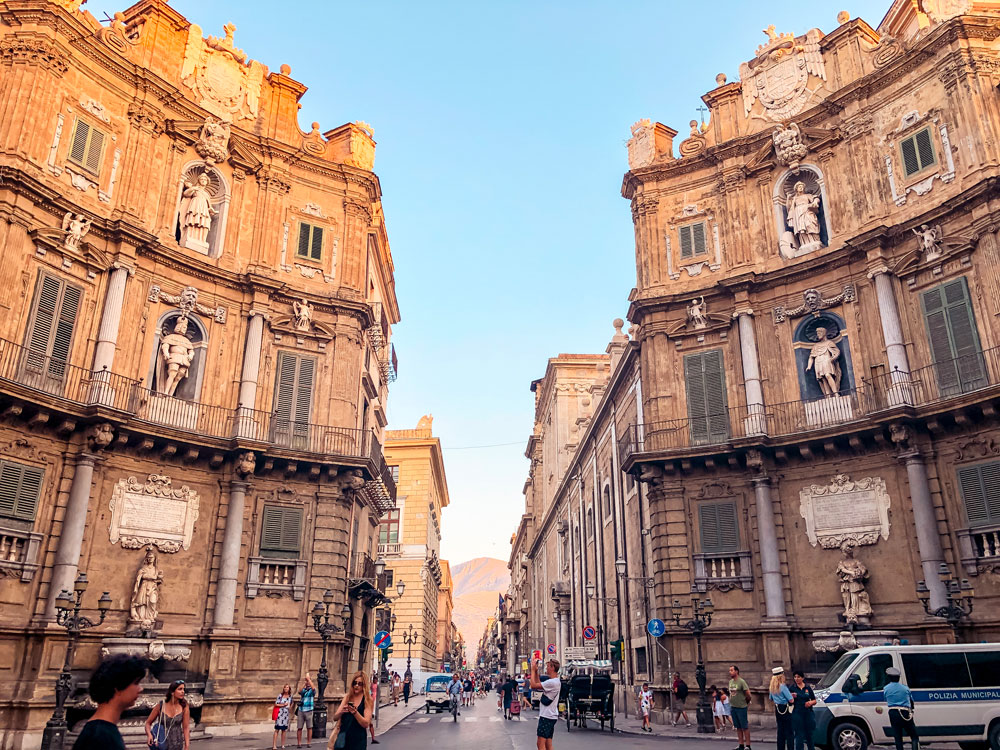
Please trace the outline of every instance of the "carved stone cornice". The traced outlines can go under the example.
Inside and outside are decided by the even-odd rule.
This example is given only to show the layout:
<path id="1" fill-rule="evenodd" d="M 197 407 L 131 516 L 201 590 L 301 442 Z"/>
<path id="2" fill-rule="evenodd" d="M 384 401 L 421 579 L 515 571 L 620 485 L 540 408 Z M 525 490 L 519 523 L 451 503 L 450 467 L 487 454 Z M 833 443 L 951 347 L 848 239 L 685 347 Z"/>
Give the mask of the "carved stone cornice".
<path id="1" fill-rule="evenodd" d="M 0 38 L 0 65 L 11 65 L 15 64 L 34 65 L 53 72 L 59 78 L 69 70 L 70 53 L 48 37 L 32 34 L 16 33 Z"/>
<path id="2" fill-rule="evenodd" d="M 134 128 L 150 133 L 155 138 L 163 133 L 165 129 L 165 121 L 160 111 L 145 102 L 139 101 L 133 101 L 128 106 L 128 118 Z"/>

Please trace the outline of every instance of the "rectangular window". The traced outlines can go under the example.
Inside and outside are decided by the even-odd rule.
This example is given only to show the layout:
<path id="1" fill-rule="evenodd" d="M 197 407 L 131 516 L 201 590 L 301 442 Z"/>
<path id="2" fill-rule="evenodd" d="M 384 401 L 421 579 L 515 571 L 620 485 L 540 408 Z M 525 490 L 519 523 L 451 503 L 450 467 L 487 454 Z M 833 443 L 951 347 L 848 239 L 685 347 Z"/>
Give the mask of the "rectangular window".
<path id="1" fill-rule="evenodd" d="M 384 573 L 386 591 L 394 585 L 394 571 L 390 569 L 386 569 Z"/>
<path id="2" fill-rule="evenodd" d="M 322 227 L 315 226 L 304 222 L 300 222 L 300 226 L 298 242 L 296 254 L 299 257 L 317 261 L 322 259 L 323 237 L 324 231 Z"/>
<path id="3" fill-rule="evenodd" d="M 309 427 L 315 368 L 315 360 L 285 352 L 279 352 L 275 390 L 274 409 L 276 440 L 286 445 L 288 440 L 294 440 L 296 448 L 308 449 L 310 433 Z"/>
<path id="4" fill-rule="evenodd" d="M 25 521 L 33 521 L 39 501 L 44 473 L 42 469 L 0 459 L 0 516 Z"/>
<path id="5" fill-rule="evenodd" d="M 891 654 L 880 653 L 872 655 L 864 659 L 854 670 L 854 674 L 858 675 L 861 690 L 866 692 L 883 690 L 888 681 L 886 670 L 893 666 L 893 658 Z M 909 679 L 909 670 L 907 676 L 907 684 L 913 689 L 913 684 Z"/>
<path id="6" fill-rule="evenodd" d="M 902 653 L 902 659 L 907 685 L 911 690 L 928 689 L 956 689 L 973 687 L 964 653 L 960 651 L 951 652 L 917 653 Z"/>
<path id="7" fill-rule="evenodd" d="M 680 251 L 680 255 L 682 259 L 689 258 L 707 253 L 706 234 L 706 229 L 704 221 L 685 226 L 679 227 Z"/>
<path id="8" fill-rule="evenodd" d="M 397 544 L 399 540 L 399 530 L 400 514 L 399 509 L 392 509 L 381 520 L 379 528 L 379 544 Z"/>
<path id="9" fill-rule="evenodd" d="M 76 118 L 75 126 L 68 159 L 95 176 L 99 174 L 107 134 L 93 127 L 82 119 Z"/>
<path id="10" fill-rule="evenodd" d="M 279 506 L 265 506 L 263 510 L 260 551 L 260 557 L 295 559 L 299 557 L 301 551 L 302 523 L 302 509 Z"/>
<path id="11" fill-rule="evenodd" d="M 958 484 L 971 528 L 1000 524 L 1000 460 L 976 465 L 960 467 L 957 472 Z"/>
<path id="12" fill-rule="evenodd" d="M 722 350 L 713 350 L 684 356 L 684 367 L 690 435 L 693 444 L 700 445 L 724 442 L 729 438 L 729 423 L 726 405 L 725 382 Z"/>
<path id="13" fill-rule="evenodd" d="M 936 164 L 936 158 L 930 128 L 927 127 L 904 139 L 900 142 L 900 146 L 905 176 L 910 177 Z"/>
<path id="14" fill-rule="evenodd" d="M 712 503 L 703 503 L 698 506 L 698 511 L 701 552 L 710 554 L 736 552 L 740 550 L 740 540 L 737 505 L 734 501 Z"/>
<path id="15" fill-rule="evenodd" d="M 991 651 L 985 652 L 969 651 L 965 653 L 972 681 L 972 687 L 976 688 L 989 687 L 995 687 L 1000 684 L 1000 651 Z"/>
<path id="16" fill-rule="evenodd" d="M 79 288 L 68 284 L 60 278 L 43 273 L 38 282 L 26 345 L 28 349 L 27 367 L 35 373 L 41 372 L 52 378 L 61 379 L 65 373 L 72 343 L 75 324 L 79 312 L 83 291 Z"/>
<path id="17" fill-rule="evenodd" d="M 642 674 L 646 673 L 648 669 L 647 662 L 646 647 L 637 647 L 635 650 L 635 671 Z"/>
<path id="18" fill-rule="evenodd" d="M 966 278 L 963 276 L 923 292 L 921 299 L 927 332 L 940 396 L 947 397 L 975 390 L 987 385 L 986 370 Z"/>
<path id="19" fill-rule="evenodd" d="M 395 483 L 398 483 L 399 479 L 399 465 L 389 466 L 392 478 Z"/>

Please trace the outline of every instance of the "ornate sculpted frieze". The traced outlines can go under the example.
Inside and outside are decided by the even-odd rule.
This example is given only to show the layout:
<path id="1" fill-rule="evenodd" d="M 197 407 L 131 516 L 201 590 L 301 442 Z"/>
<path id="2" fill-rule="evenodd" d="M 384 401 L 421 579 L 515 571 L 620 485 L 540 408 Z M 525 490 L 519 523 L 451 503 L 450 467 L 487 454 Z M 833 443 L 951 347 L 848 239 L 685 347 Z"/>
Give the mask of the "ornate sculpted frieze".
<path id="1" fill-rule="evenodd" d="M 264 76 L 264 66 L 255 60 L 246 61 L 246 55 L 234 45 L 235 26 L 228 24 L 224 27 L 225 36 L 203 39 L 201 26 L 190 24 L 181 75 L 182 82 L 193 91 L 199 104 L 220 118 L 233 120 L 256 119 L 259 111 L 260 94 Z"/>
<path id="2" fill-rule="evenodd" d="M 825 298 L 819 289 L 809 289 L 803 292 L 803 301 L 801 305 L 791 309 L 781 305 L 774 307 L 772 313 L 775 323 L 781 323 L 790 318 L 796 318 L 812 313 L 816 313 L 842 303 L 853 303 L 856 299 L 856 292 L 853 284 L 848 283 L 843 287 L 843 291 L 839 294 L 829 298 Z"/>
<path id="3" fill-rule="evenodd" d="M 36 65 L 51 71 L 60 76 L 66 73 L 69 68 L 66 55 L 53 43 L 43 38 L 35 37 L 27 38 L 10 35 L 0 39 L 0 63 L 10 65 L 14 63 Z"/>
<path id="4" fill-rule="evenodd" d="M 175 295 L 164 292 L 159 285 L 154 284 L 150 288 L 147 298 L 149 302 L 157 302 L 161 301 L 178 306 L 181 311 L 186 314 L 196 311 L 211 318 L 218 323 L 225 324 L 227 317 L 227 308 L 220 306 L 213 308 L 204 305 L 198 302 L 199 291 L 194 286 L 187 286 L 180 294 Z"/>

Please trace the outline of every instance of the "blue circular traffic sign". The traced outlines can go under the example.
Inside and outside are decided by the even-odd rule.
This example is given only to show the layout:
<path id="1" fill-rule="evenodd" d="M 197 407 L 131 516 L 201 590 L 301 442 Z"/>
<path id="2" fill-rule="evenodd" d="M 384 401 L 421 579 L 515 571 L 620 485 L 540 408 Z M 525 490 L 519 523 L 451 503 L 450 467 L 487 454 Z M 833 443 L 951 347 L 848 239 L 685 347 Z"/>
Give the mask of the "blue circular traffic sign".
<path id="1" fill-rule="evenodd" d="M 584 640 L 593 640 L 596 636 L 596 631 L 594 627 L 590 626 L 586 626 L 583 630 L 583 636 Z"/>
<path id="2" fill-rule="evenodd" d="M 658 638 L 665 634 L 665 623 L 660 619 L 655 618 L 648 621 L 647 626 L 647 630 L 651 636 Z"/>
<path id="3" fill-rule="evenodd" d="M 374 635 L 373 641 L 376 647 L 380 649 L 390 648 L 391 644 L 391 639 L 389 633 L 386 631 L 379 631 Z"/>

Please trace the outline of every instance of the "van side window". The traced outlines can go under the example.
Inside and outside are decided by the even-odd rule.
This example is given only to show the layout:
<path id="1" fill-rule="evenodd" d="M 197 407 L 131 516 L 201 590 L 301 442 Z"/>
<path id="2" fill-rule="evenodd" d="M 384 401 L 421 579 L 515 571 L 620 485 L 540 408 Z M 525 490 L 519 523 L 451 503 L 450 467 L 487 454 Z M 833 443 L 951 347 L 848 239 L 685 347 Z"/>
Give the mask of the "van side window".
<path id="1" fill-rule="evenodd" d="M 885 673 L 887 669 L 893 666 L 892 654 L 873 654 L 860 663 L 854 672 L 860 678 L 860 687 L 862 691 L 879 691 L 883 689 L 888 681 Z"/>
<path id="2" fill-rule="evenodd" d="M 1000 685 L 1000 651 L 991 651 L 987 652 L 967 652 L 966 656 L 972 679 L 972 686 L 977 688 L 988 687 L 994 687 Z"/>
<path id="3" fill-rule="evenodd" d="M 964 652 L 959 651 L 952 652 L 904 653 L 902 659 L 905 672 L 907 685 L 912 689 L 967 688 L 972 687 L 972 683 Z"/>

